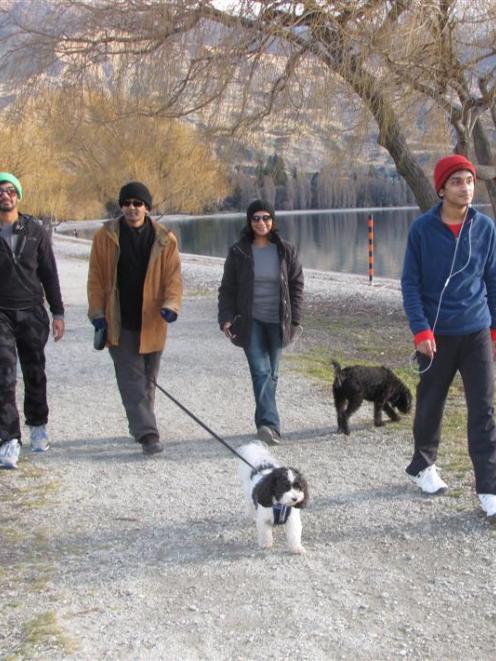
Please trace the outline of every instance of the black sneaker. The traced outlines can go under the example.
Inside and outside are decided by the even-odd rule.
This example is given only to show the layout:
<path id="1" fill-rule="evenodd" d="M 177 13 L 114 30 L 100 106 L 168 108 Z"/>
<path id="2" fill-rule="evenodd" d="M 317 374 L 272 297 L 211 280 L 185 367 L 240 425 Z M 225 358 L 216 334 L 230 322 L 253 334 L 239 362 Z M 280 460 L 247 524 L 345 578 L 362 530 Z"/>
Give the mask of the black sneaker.
<path id="1" fill-rule="evenodd" d="M 144 455 L 150 455 L 162 452 L 164 448 L 162 444 L 157 436 L 153 434 L 149 434 L 140 438 L 138 442 L 142 445 Z"/>
<path id="2" fill-rule="evenodd" d="M 280 435 L 277 431 L 270 427 L 265 425 L 261 425 L 257 430 L 257 435 L 258 439 L 264 442 L 269 445 L 279 445 L 281 441 Z"/>

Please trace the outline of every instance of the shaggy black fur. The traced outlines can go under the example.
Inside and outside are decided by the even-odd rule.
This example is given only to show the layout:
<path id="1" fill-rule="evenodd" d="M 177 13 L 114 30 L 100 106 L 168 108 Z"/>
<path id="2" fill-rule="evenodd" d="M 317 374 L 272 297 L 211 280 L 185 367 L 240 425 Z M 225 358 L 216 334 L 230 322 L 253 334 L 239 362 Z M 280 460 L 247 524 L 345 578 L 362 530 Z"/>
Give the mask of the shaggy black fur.
<path id="1" fill-rule="evenodd" d="M 293 468 L 277 467 L 273 467 L 270 473 L 263 477 L 254 488 L 252 496 L 255 507 L 259 504 L 265 507 L 272 507 L 274 502 L 279 502 L 283 495 L 292 488 L 298 489 L 304 493 L 304 500 L 293 506 L 297 508 L 305 508 L 308 500 L 308 486 L 306 480 L 299 471 Z M 292 471 L 293 479 L 290 479 L 288 471 Z M 262 468 L 267 468 L 265 464 Z"/>
<path id="2" fill-rule="evenodd" d="M 332 363 L 335 374 L 333 389 L 339 432 L 349 435 L 349 417 L 358 410 L 364 399 L 368 401 L 374 402 L 374 426 L 383 426 L 382 411 L 386 413 L 393 422 L 401 419 L 394 409 L 406 414 L 411 411 L 412 397 L 408 388 L 390 369 L 383 367 L 352 366 L 341 369 L 340 364 L 333 360 Z"/>

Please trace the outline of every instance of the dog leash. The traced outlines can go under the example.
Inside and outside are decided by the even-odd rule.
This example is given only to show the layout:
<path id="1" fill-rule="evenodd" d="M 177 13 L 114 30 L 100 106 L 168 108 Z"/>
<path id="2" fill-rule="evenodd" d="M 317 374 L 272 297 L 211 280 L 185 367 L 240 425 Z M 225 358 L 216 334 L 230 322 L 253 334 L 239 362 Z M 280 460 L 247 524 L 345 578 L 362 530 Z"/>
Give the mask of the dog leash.
<path id="1" fill-rule="evenodd" d="M 198 424 L 235 455 L 252 469 L 256 473 L 261 472 L 257 469 L 223 439 L 212 430 L 185 406 L 182 404 L 168 392 L 163 388 L 153 379 L 150 381 L 166 396 Z"/>

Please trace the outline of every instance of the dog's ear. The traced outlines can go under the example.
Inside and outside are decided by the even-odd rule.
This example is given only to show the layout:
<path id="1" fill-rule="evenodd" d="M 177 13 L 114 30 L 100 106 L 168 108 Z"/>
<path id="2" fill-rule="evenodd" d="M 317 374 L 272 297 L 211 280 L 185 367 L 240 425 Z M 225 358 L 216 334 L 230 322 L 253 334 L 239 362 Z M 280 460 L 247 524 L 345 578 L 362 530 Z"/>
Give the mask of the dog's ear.
<path id="1" fill-rule="evenodd" d="M 253 499 L 255 504 L 259 504 L 264 507 L 272 507 L 275 490 L 276 476 L 273 470 L 270 473 L 262 478 L 255 487 L 253 491 Z"/>
<path id="2" fill-rule="evenodd" d="M 411 409 L 412 403 L 412 396 L 410 391 L 407 387 L 402 384 L 401 392 L 399 392 L 394 405 L 403 413 L 409 413 Z"/>
<path id="3" fill-rule="evenodd" d="M 341 387 L 343 381 L 342 372 L 340 364 L 336 361 L 331 359 L 331 363 L 334 371 L 335 376 L 334 381 L 334 387 Z"/>
<path id="4" fill-rule="evenodd" d="M 293 507 L 298 508 L 304 508 L 307 506 L 309 498 L 308 484 L 306 480 L 300 472 L 293 468 L 291 469 L 295 475 L 295 479 L 293 483 L 293 487 L 302 491 L 304 495 L 303 500 L 298 503 Z"/>

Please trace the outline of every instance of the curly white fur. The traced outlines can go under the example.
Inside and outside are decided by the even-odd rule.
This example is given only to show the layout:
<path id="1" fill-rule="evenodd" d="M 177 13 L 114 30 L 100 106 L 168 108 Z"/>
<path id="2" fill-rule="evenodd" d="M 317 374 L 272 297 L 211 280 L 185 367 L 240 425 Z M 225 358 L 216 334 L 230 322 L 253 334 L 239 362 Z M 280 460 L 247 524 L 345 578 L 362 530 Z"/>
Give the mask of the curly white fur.
<path id="1" fill-rule="evenodd" d="M 256 522 L 258 541 L 260 548 L 271 548 L 273 543 L 273 530 L 274 522 L 273 505 L 281 505 L 291 508 L 289 516 L 285 524 L 286 534 L 289 547 L 292 553 L 299 554 L 305 553 L 301 542 L 302 528 L 300 508 L 304 507 L 308 498 L 307 484 L 300 472 L 295 469 L 280 466 L 269 452 L 265 444 L 258 442 L 254 442 L 239 448 L 239 453 L 255 468 L 259 471 L 255 473 L 248 465 L 241 461 L 239 463 L 239 470 L 249 510 Z"/>

